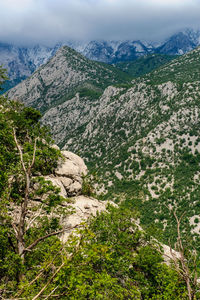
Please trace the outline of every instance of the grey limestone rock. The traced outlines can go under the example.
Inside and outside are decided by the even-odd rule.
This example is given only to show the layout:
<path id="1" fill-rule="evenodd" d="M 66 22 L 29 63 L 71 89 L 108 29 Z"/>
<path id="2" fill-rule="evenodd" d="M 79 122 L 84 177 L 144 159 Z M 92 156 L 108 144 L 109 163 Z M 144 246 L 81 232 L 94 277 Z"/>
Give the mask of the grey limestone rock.
<path id="1" fill-rule="evenodd" d="M 80 194 L 82 189 L 82 183 L 83 179 L 82 179 L 87 173 L 87 168 L 82 158 L 81 158 L 77 155 L 71 152 L 67 151 L 62 151 L 63 157 L 63 159 L 61 159 L 55 172 L 55 175 L 45 176 L 45 179 L 51 181 L 53 185 L 54 185 L 59 188 L 60 188 L 60 195 L 66 198 L 67 197 L 75 196 Z"/>

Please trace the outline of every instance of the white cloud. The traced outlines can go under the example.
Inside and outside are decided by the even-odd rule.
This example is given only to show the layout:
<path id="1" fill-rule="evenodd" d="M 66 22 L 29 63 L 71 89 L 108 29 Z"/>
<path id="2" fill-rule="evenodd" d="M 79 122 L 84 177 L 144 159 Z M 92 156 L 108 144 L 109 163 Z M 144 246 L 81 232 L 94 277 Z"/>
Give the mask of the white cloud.
<path id="1" fill-rule="evenodd" d="M 0 41 L 24 43 L 36 43 L 53 44 L 58 41 L 73 39 L 142 39 L 156 40 L 164 38 L 178 30 L 185 27 L 200 26 L 199 16 L 200 4 L 200 0 L 102 0 L 0 0 Z"/>

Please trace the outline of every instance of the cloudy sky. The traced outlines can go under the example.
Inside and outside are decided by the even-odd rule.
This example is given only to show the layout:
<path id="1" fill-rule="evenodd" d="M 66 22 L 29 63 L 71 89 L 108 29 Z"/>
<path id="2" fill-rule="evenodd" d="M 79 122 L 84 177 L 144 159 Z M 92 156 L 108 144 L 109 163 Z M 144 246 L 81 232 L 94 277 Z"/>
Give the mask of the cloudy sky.
<path id="1" fill-rule="evenodd" d="M 59 41 L 74 40 L 90 40 L 94 39 L 121 40 L 130 39 L 134 40 L 138 39 L 152 41 L 159 41 L 164 39 L 181 29 L 188 27 L 200 28 L 200 0 L 0 0 L 0 41 L 7 42 L 11 42 L 26 45 L 40 43 L 47 45 L 52 45 Z"/>

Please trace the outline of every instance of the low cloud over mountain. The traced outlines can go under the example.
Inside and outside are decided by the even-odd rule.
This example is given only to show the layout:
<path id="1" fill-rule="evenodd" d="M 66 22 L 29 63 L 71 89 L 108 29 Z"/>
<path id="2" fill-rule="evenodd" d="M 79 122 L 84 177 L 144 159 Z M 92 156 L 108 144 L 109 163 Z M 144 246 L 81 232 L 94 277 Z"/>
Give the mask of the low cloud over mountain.
<path id="1" fill-rule="evenodd" d="M 0 40 L 6 42 L 12 42 L 25 45 L 39 43 L 47 45 L 52 45 L 58 41 L 82 39 L 85 40 L 97 39 L 114 40 L 137 39 L 162 40 L 179 30 L 185 27 L 197 27 L 199 23 L 200 2 L 196 0 L 164 0 L 160 1 L 156 0 L 143 0 L 139 1 L 135 0 L 57 0 L 58 1 L 46 0 L 41 1 L 35 0 L 11 0 L 1 1 L 0 22 Z"/>

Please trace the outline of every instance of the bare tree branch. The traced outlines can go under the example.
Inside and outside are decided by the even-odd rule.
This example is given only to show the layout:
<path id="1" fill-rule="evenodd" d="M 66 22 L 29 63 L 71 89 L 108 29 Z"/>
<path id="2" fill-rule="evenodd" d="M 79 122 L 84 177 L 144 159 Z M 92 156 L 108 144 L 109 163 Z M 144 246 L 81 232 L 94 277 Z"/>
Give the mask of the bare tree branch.
<path id="1" fill-rule="evenodd" d="M 33 217 L 27 225 L 26 227 L 26 231 L 25 232 L 29 231 L 28 230 L 36 219 L 37 219 L 38 216 L 39 218 L 40 213 L 41 215 L 42 209 L 44 205 L 42 205 L 39 210 L 37 214 Z"/>
<path id="2" fill-rule="evenodd" d="M 41 237 L 36 240 L 30 245 L 26 248 L 25 247 L 24 252 L 32 250 L 40 241 L 44 240 L 49 237 L 57 235 L 66 231 L 66 229 L 62 230 L 56 232 L 50 233 L 46 235 Z"/>
<path id="3" fill-rule="evenodd" d="M 30 188 L 31 174 L 31 170 L 35 162 L 36 148 L 37 144 L 37 140 L 38 138 L 35 139 L 34 144 L 34 148 L 31 163 L 27 169 L 24 161 L 22 149 L 17 139 L 15 130 L 13 127 L 13 134 L 14 140 L 20 156 L 20 160 L 25 177 L 25 184 L 26 182 L 25 191 L 25 195 L 23 200 L 21 206 L 19 221 L 19 222 L 16 227 L 15 232 L 18 248 L 18 253 L 21 257 L 23 261 L 24 259 L 25 247 L 25 243 L 24 238 L 26 230 L 25 227 L 28 204 L 29 200 Z"/>
<path id="4" fill-rule="evenodd" d="M 51 277 L 48 281 L 47 283 L 40 291 L 32 300 L 35 300 L 39 298 L 44 291 L 52 281 L 58 272 L 62 269 L 65 264 L 65 262 L 63 262 L 56 271 Z"/>
<path id="5" fill-rule="evenodd" d="M 26 171 L 27 171 L 24 163 L 22 150 L 21 147 L 18 142 L 16 136 L 16 132 L 14 128 L 12 128 L 13 130 L 13 134 L 14 140 L 20 155 L 20 162 L 21 162 L 24 173 L 26 173 Z"/>
<path id="6" fill-rule="evenodd" d="M 15 233 L 16 236 L 18 232 L 16 225 L 13 223 L 11 223 L 11 225 Z"/>
<path id="7" fill-rule="evenodd" d="M 183 213 L 179 219 L 176 213 L 176 210 L 170 209 L 168 208 L 173 214 L 175 218 L 177 227 L 177 235 L 176 250 L 179 252 L 180 256 L 179 258 L 174 255 L 176 254 L 173 253 L 171 245 L 170 246 L 170 251 L 175 267 L 176 270 L 180 277 L 185 281 L 187 289 L 188 295 L 188 299 L 190 300 L 194 300 L 197 287 L 197 281 L 196 260 L 196 254 L 193 258 L 193 264 L 194 268 L 193 272 L 190 271 L 189 264 L 185 256 L 185 249 L 182 241 L 180 225 L 183 218 L 186 212 Z"/>
<path id="8" fill-rule="evenodd" d="M 35 161 L 36 151 L 36 147 L 38 138 L 35 138 L 34 145 L 34 149 L 33 153 L 32 162 L 30 166 L 29 165 L 29 170 L 31 170 L 34 165 Z"/>
<path id="9" fill-rule="evenodd" d="M 51 297 L 52 295 L 56 290 L 59 286 L 56 286 L 50 293 L 48 296 L 46 296 L 44 300 L 45 300 L 49 299 L 50 295 Z"/>
<path id="10" fill-rule="evenodd" d="M 32 250 L 40 241 L 44 240 L 49 237 L 57 235 L 61 233 L 63 233 L 69 229 L 71 230 L 78 227 L 80 225 L 76 225 L 73 227 L 69 226 L 69 227 L 59 231 L 53 232 L 41 237 L 36 240 L 30 245 L 26 248 L 25 247 L 24 252 L 28 251 L 27 252 Z"/>
<path id="11" fill-rule="evenodd" d="M 46 270 L 52 265 L 54 261 L 61 252 L 63 250 L 64 246 L 63 244 L 60 250 L 61 251 L 58 251 L 48 265 L 44 267 L 36 277 L 29 283 L 20 290 L 15 296 L 15 297 L 19 297 L 23 292 L 25 288 L 29 287 L 36 281 L 41 277 L 45 270 Z"/>

